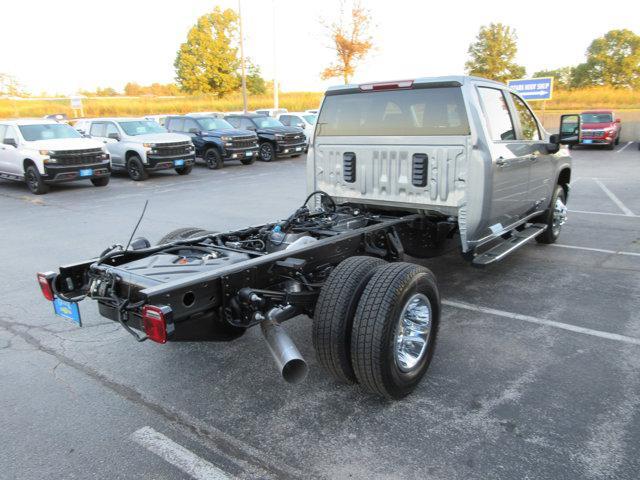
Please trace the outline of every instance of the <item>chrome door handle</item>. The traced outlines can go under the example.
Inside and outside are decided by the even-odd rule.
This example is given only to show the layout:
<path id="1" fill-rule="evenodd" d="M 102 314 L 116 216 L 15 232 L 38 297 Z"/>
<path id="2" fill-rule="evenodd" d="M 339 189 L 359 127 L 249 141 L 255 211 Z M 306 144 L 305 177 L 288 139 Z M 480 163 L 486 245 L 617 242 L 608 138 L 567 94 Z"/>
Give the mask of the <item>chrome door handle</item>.
<path id="1" fill-rule="evenodd" d="M 507 161 L 502 157 L 499 157 L 496 161 L 496 165 L 500 167 L 507 165 Z"/>

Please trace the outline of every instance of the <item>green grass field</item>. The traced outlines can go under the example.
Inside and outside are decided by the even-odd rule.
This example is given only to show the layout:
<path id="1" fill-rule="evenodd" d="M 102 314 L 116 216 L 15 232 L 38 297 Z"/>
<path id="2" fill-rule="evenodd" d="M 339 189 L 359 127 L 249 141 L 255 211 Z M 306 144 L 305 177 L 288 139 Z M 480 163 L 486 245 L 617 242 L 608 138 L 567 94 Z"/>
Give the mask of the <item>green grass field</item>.
<path id="1" fill-rule="evenodd" d="M 105 116 L 138 116 L 147 114 L 182 113 L 197 111 L 233 111 L 242 109 L 242 99 L 240 94 L 233 94 L 222 99 L 212 96 L 158 97 L 126 97 L 88 98 L 83 100 L 84 115 L 88 117 Z M 570 91 L 555 90 L 553 99 L 546 102 L 545 108 L 548 112 L 559 111 L 575 111 L 594 108 L 610 108 L 618 110 L 640 109 L 640 91 L 614 89 L 609 87 L 595 87 Z M 18 100 L 0 99 L 0 117 L 38 117 L 54 113 L 67 113 L 71 118 L 73 115 L 68 99 L 50 100 Z M 295 111 L 317 108 L 322 98 L 322 92 L 291 92 L 280 94 L 280 107 Z M 272 95 L 249 96 L 249 109 L 268 108 L 273 105 Z M 532 102 L 533 109 L 541 110 L 541 102 Z"/>

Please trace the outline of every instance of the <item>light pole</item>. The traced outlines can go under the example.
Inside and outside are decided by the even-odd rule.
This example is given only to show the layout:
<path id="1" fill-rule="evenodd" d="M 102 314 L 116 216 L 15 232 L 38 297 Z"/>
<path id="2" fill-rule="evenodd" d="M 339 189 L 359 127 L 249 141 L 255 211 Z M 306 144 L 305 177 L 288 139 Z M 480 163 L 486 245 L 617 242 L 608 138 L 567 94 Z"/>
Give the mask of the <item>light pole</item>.
<path id="1" fill-rule="evenodd" d="M 276 24 L 276 4 L 275 0 L 272 0 L 273 6 L 273 47 L 274 69 L 274 77 L 273 81 L 274 97 L 274 110 L 279 108 L 279 90 L 277 70 L 277 50 L 276 31 L 277 33 Z"/>
<path id="2" fill-rule="evenodd" d="M 247 112 L 247 97 L 246 82 L 245 61 L 243 45 L 242 13 L 241 12 L 241 0 L 238 0 L 238 12 L 239 22 L 240 44 L 241 66 L 241 78 L 242 88 L 243 106 L 243 110 L 246 115 Z"/>

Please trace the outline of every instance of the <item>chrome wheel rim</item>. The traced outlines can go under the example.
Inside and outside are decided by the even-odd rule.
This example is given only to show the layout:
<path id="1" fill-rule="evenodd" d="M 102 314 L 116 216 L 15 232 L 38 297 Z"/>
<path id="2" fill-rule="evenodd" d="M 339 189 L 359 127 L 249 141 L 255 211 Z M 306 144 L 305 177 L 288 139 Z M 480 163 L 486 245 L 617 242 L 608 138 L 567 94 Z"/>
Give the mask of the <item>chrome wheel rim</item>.
<path id="1" fill-rule="evenodd" d="M 559 235 L 562 225 L 566 222 L 567 216 L 567 209 L 564 203 L 561 198 L 557 198 L 554 208 L 553 217 L 552 227 L 552 231 L 555 236 Z"/>
<path id="2" fill-rule="evenodd" d="M 426 352 L 431 329 L 431 305 L 429 300 L 424 294 L 416 293 L 409 298 L 402 309 L 396 330 L 395 341 L 395 358 L 396 364 L 402 372 L 409 372 L 416 368 L 420 363 Z"/>
<path id="3" fill-rule="evenodd" d="M 267 161 L 271 160 L 272 155 L 270 147 L 267 144 L 263 144 L 260 148 L 260 153 L 262 160 Z"/>

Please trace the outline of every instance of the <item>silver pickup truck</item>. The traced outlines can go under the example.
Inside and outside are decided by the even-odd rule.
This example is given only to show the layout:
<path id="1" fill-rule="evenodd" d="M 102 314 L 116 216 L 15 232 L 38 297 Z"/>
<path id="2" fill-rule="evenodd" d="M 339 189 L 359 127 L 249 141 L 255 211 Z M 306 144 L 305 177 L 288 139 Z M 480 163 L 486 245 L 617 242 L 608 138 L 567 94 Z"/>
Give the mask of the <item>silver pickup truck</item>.
<path id="1" fill-rule="evenodd" d="M 428 268 L 414 264 L 414 257 L 426 258 L 443 252 L 450 241 L 459 241 L 463 255 L 476 265 L 490 265 L 534 238 L 543 243 L 554 243 L 566 218 L 566 204 L 572 169 L 565 145 L 577 144 L 580 136 L 580 116 L 562 115 L 558 134 L 548 135 L 524 101 L 506 86 L 480 78 L 448 77 L 334 87 L 326 92 L 307 161 L 308 197 L 288 218 L 233 231 L 217 232 L 215 226 L 182 228 L 168 233 L 154 245 L 147 238 L 107 248 L 100 256 L 37 275 L 44 296 L 79 322 L 77 302 L 87 297 L 96 301 L 101 315 L 118 323 L 139 341 L 149 339 L 156 342 L 233 340 L 250 328 L 260 326 L 281 375 L 288 382 L 297 383 L 307 375 L 307 364 L 281 324 L 304 315 L 314 318 L 311 336 L 318 361 L 337 380 L 357 384 L 376 395 L 396 399 L 411 393 L 426 372 L 434 353 L 442 307 L 436 278 Z"/>

